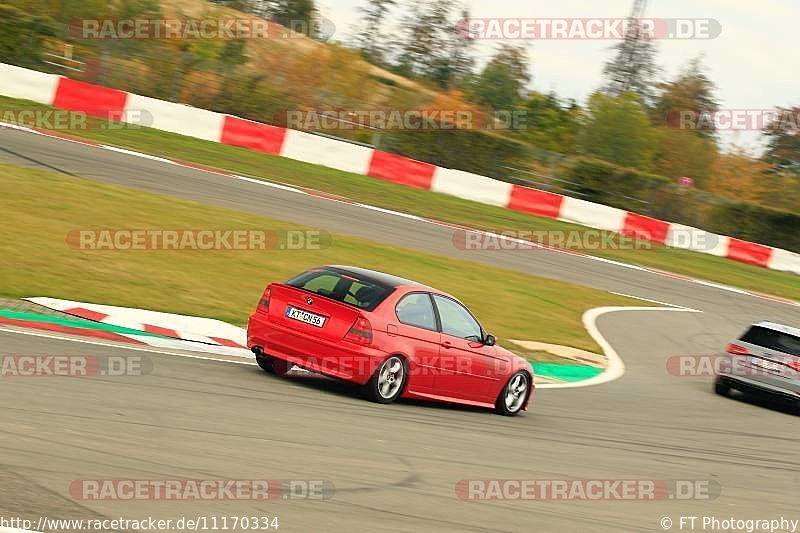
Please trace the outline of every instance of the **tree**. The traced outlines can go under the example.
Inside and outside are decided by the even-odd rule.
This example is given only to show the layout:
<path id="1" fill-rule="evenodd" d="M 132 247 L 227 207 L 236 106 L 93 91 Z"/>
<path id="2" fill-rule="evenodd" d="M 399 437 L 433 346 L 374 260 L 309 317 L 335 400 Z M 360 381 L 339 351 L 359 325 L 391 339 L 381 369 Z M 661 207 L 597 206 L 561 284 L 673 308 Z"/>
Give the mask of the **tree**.
<path id="1" fill-rule="evenodd" d="M 270 3 L 273 4 L 268 7 L 268 12 L 271 18 L 280 24 L 294 31 L 305 34 L 310 37 L 315 37 L 317 33 L 317 20 L 318 12 L 314 0 L 278 0 Z"/>
<path id="2" fill-rule="evenodd" d="M 448 24 L 444 33 L 444 47 L 442 52 L 432 63 L 429 76 L 443 89 L 449 89 L 462 86 L 472 75 L 474 66 L 473 49 L 475 41 L 474 35 L 455 24 Z M 461 20 L 469 20 L 471 17 L 468 8 L 463 8 L 461 12 Z"/>
<path id="3" fill-rule="evenodd" d="M 784 108 L 778 107 L 775 119 L 770 122 L 763 131 L 767 139 L 767 149 L 764 155 L 764 160 L 773 165 L 776 170 L 789 172 L 793 174 L 800 174 L 800 107 Z"/>
<path id="4" fill-rule="evenodd" d="M 527 53 L 524 47 L 505 44 L 501 44 L 495 54 L 475 81 L 470 91 L 475 101 L 496 111 L 501 110 L 511 110 L 521 102 L 524 89 L 531 79 L 528 62 Z"/>
<path id="5" fill-rule="evenodd" d="M 600 91 L 591 96 L 588 107 L 588 120 L 582 133 L 581 146 L 585 153 L 619 165 L 649 171 L 653 156 L 655 135 L 646 111 L 639 97 L 632 93 L 624 93 L 616 97 L 608 96 Z"/>
<path id="6" fill-rule="evenodd" d="M 716 87 L 705 73 L 701 55 L 690 61 L 673 81 L 659 85 L 660 93 L 656 100 L 651 114 L 654 124 L 676 127 L 683 127 L 682 118 L 689 117 L 690 124 L 699 125 L 692 131 L 703 137 L 713 137 L 715 133 L 714 117 L 720 107 L 715 95 Z"/>
<path id="7" fill-rule="evenodd" d="M 403 18 L 401 23 L 402 29 L 398 47 L 400 51 L 396 63 L 397 71 L 406 76 L 433 77 L 434 72 L 441 67 L 440 63 L 443 57 L 447 57 L 448 43 L 448 34 L 454 29 L 451 23 L 450 16 L 455 6 L 455 0 L 410 0 L 407 13 Z"/>
<path id="8" fill-rule="evenodd" d="M 519 133 L 520 138 L 534 145 L 539 148 L 553 152 L 564 153 L 574 152 L 578 134 L 580 130 L 582 110 L 574 101 L 562 104 L 554 93 L 544 94 L 532 91 L 521 105 L 521 110 L 525 111 L 525 125 Z"/>
<path id="9" fill-rule="evenodd" d="M 631 17 L 628 21 L 628 28 L 624 39 L 613 47 L 616 51 L 616 56 L 605 65 L 603 73 L 607 80 L 604 90 L 608 95 L 615 97 L 627 92 L 631 92 L 639 96 L 644 103 L 648 104 L 652 101 L 655 85 L 655 80 L 660 70 L 656 63 L 656 49 L 652 38 L 642 28 L 638 19 Z"/>
<path id="10" fill-rule="evenodd" d="M 377 64 L 383 64 L 385 59 L 386 46 L 382 38 L 382 28 L 390 9 L 396 5 L 396 0 L 368 0 L 365 5 L 359 7 L 358 12 L 362 15 L 361 22 L 356 26 L 354 44 L 367 61 Z"/>
<path id="11" fill-rule="evenodd" d="M 673 178 L 679 178 L 684 176 L 691 177 L 699 188 L 704 189 L 712 173 L 714 165 L 719 155 L 716 144 L 711 138 L 698 135 L 693 131 L 662 127 L 655 127 L 655 138 L 653 160 L 651 170 L 655 173 Z"/>

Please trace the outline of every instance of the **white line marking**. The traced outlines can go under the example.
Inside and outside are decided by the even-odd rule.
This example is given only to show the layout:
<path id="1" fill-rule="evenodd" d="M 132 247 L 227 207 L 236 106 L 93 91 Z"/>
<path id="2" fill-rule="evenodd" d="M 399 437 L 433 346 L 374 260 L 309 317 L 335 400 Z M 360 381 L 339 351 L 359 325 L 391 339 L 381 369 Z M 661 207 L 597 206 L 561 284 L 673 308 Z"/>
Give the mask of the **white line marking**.
<path id="1" fill-rule="evenodd" d="M 634 311 L 689 312 L 700 313 L 700 311 L 682 308 L 636 307 L 599 307 L 587 311 L 583 314 L 582 319 L 584 325 L 590 335 L 601 347 L 608 360 L 608 365 L 602 374 L 579 382 L 537 385 L 536 389 L 578 388 L 608 383 L 623 376 L 625 371 L 624 362 L 616 351 L 600 332 L 596 324 L 597 318 L 608 313 Z"/>
<path id="2" fill-rule="evenodd" d="M 641 297 L 613 291 L 607 291 L 612 294 L 629 298 L 636 299 L 653 303 L 669 307 L 683 309 L 695 312 L 703 312 L 698 310 L 675 304 L 673 304 L 657 300 Z"/>

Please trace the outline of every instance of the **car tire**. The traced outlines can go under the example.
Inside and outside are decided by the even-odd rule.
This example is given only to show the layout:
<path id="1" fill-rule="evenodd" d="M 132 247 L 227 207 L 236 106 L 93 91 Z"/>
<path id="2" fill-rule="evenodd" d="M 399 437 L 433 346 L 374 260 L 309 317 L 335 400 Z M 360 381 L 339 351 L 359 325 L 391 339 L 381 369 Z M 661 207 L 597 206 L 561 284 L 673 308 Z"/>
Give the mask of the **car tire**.
<path id="1" fill-rule="evenodd" d="M 496 412 L 504 416 L 515 416 L 521 411 L 530 392 L 531 382 L 530 374 L 524 371 L 518 371 L 510 377 L 498 396 L 495 405 Z"/>
<path id="2" fill-rule="evenodd" d="M 256 361 L 259 367 L 263 370 L 268 373 L 273 373 L 273 363 L 274 361 L 272 357 L 256 354 Z"/>
<path id="3" fill-rule="evenodd" d="M 363 392 L 366 398 L 373 402 L 383 404 L 389 404 L 395 401 L 402 393 L 406 386 L 408 371 L 406 360 L 400 356 L 391 356 L 384 361 L 375 372 L 368 382 L 363 386 Z"/>
<path id="4" fill-rule="evenodd" d="M 717 378 L 714 383 L 714 392 L 719 395 L 724 396 L 728 396 L 730 392 L 731 388 L 721 380 L 722 379 Z"/>
<path id="5" fill-rule="evenodd" d="M 288 374 L 294 366 L 293 363 L 284 360 L 278 359 L 273 359 L 272 364 L 272 373 L 277 376 L 282 377 Z"/>

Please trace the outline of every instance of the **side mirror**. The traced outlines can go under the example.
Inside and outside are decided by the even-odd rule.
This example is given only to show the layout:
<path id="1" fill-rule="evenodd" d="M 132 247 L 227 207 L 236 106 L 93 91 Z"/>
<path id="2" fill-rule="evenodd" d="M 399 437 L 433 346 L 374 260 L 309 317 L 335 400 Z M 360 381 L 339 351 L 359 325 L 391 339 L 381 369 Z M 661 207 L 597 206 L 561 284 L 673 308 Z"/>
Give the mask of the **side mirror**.
<path id="1" fill-rule="evenodd" d="M 496 339 L 493 335 L 489 334 L 487 334 L 485 339 L 484 340 L 483 344 L 487 346 L 495 346 L 496 344 Z"/>

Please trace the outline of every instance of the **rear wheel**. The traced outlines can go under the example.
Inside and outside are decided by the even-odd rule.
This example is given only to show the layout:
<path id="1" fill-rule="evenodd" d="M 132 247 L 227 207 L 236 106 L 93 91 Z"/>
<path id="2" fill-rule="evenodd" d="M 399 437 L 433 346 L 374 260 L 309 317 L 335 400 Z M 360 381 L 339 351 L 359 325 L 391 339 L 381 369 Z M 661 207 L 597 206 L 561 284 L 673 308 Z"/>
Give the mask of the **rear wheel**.
<path id="1" fill-rule="evenodd" d="M 528 373 L 524 371 L 519 371 L 512 376 L 500 393 L 496 401 L 495 408 L 498 413 L 505 416 L 514 416 L 518 414 L 522 408 L 527 398 L 530 387 L 530 377 Z"/>
<path id="2" fill-rule="evenodd" d="M 278 376 L 284 376 L 292 369 L 293 364 L 283 360 L 278 359 L 262 354 L 256 354 L 256 361 L 260 368 L 262 368 L 265 372 L 277 375 Z"/>
<path id="3" fill-rule="evenodd" d="M 275 375 L 280 376 L 284 376 L 290 372 L 294 365 L 287 361 L 279 359 L 273 359 L 272 365 L 273 369 L 272 371 Z"/>
<path id="4" fill-rule="evenodd" d="M 271 373 L 273 372 L 273 359 L 270 357 L 258 354 L 256 354 L 256 361 L 260 368 L 266 372 Z"/>
<path id="5" fill-rule="evenodd" d="M 406 382 L 407 374 L 405 360 L 401 357 L 397 356 L 393 356 L 384 361 L 364 387 L 365 396 L 371 401 L 383 404 L 388 404 L 393 402 L 399 397 L 403 390 Z"/>

